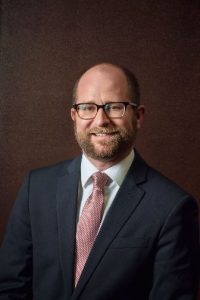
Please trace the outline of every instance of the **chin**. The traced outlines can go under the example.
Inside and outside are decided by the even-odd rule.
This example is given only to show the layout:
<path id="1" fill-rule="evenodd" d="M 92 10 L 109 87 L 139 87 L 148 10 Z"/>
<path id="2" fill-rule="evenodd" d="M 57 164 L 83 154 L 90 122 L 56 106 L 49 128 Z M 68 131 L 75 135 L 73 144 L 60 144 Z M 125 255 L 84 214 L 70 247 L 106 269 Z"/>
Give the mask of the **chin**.
<path id="1" fill-rule="evenodd" d="M 95 160 L 102 161 L 100 162 L 105 162 L 114 161 L 122 159 L 130 152 L 133 147 L 134 135 L 132 134 L 124 134 L 124 136 L 118 136 L 113 139 L 109 142 L 101 140 L 102 141 L 93 141 L 84 135 L 76 133 L 76 138 L 79 145 L 82 150 L 86 155 L 87 156 Z"/>
<path id="2" fill-rule="evenodd" d="M 108 162 L 117 160 L 124 157 L 126 151 L 123 150 L 125 149 L 120 149 L 117 147 L 118 148 L 113 148 L 106 146 L 100 146 L 102 147 L 94 148 L 96 147 L 91 148 L 90 151 L 85 151 L 86 155 L 92 158 L 93 159 L 103 162 Z"/>

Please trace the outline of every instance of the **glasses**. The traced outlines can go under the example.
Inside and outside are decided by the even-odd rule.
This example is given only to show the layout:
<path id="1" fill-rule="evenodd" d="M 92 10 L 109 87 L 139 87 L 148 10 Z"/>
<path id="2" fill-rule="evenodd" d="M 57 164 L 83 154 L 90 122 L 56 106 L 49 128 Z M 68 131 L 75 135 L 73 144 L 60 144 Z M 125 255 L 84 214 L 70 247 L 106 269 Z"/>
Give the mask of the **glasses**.
<path id="1" fill-rule="evenodd" d="M 76 111 L 81 119 L 88 120 L 93 119 L 95 118 L 97 114 L 99 109 L 102 108 L 107 117 L 112 118 L 110 119 L 121 118 L 124 116 L 127 106 L 129 105 L 135 108 L 137 107 L 137 104 L 130 102 L 110 102 L 108 103 L 107 103 L 100 105 L 93 103 L 83 103 L 73 104 L 72 106 Z"/>

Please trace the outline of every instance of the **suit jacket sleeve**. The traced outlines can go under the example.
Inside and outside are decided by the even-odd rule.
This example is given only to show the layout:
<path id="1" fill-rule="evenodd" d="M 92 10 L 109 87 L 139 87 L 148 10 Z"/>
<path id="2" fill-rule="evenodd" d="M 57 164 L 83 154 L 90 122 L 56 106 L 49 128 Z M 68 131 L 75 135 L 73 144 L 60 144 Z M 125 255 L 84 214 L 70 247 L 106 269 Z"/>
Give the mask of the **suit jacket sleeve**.
<path id="1" fill-rule="evenodd" d="M 198 286 L 199 260 L 198 228 L 198 210 L 196 202 L 191 197 L 185 197 L 185 199 L 178 204 L 170 213 L 160 233 L 155 256 L 153 275 L 153 285 L 149 300 L 155 300 L 163 299 L 168 300 L 172 299 L 181 300 L 195 300 L 196 298 Z"/>
<path id="2" fill-rule="evenodd" d="M 28 175 L 22 187 L 19 192 L 17 199 L 11 214 L 9 223 L 8 223 L 6 235 L 1 247 L 0 252 L 0 300 L 9 299 L 32 299 L 32 250 L 31 233 L 29 215 L 29 203 L 28 199 L 29 179 Z"/>

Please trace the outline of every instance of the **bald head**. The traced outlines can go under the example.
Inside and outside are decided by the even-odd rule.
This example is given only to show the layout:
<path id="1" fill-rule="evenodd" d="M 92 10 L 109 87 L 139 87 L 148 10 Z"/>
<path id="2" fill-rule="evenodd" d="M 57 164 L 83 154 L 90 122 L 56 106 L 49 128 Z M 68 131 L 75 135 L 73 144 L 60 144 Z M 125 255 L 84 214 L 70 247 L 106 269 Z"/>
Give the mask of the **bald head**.
<path id="1" fill-rule="evenodd" d="M 95 88 L 96 87 L 91 85 L 96 82 L 101 76 L 105 76 L 107 80 L 106 82 L 115 84 L 115 88 L 118 90 L 124 89 L 123 90 L 127 92 L 125 96 L 128 100 L 130 98 L 132 102 L 133 102 L 139 105 L 140 103 L 140 97 L 139 86 L 136 78 L 134 74 L 129 70 L 124 67 L 117 65 L 116 65 L 109 63 L 101 63 L 96 65 L 95 65 L 90 68 L 82 73 L 78 80 L 77 80 L 73 90 L 73 101 L 76 102 L 77 98 L 78 98 L 82 95 L 79 95 L 79 91 L 88 81 L 89 80 L 91 84 L 90 86 L 91 88 Z"/>

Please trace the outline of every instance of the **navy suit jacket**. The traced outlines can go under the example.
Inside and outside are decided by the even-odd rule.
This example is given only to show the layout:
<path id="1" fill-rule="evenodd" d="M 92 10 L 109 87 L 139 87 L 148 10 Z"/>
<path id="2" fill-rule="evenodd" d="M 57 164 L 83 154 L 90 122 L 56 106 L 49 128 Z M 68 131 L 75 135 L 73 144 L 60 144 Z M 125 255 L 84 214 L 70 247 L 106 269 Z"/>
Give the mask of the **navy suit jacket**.
<path id="1" fill-rule="evenodd" d="M 199 250 L 198 239 L 198 210 L 195 200 L 169 180 L 147 165 L 136 152 L 135 159 L 105 219 L 76 288 L 74 290 L 74 257 L 77 205 L 77 195 L 80 177 L 80 167 L 81 157 L 52 166 L 33 171 L 29 173 L 19 193 L 10 217 L 5 238 L 0 250 L 0 299 L 69 300 L 167 300 L 194 300 L 197 291 Z"/>

